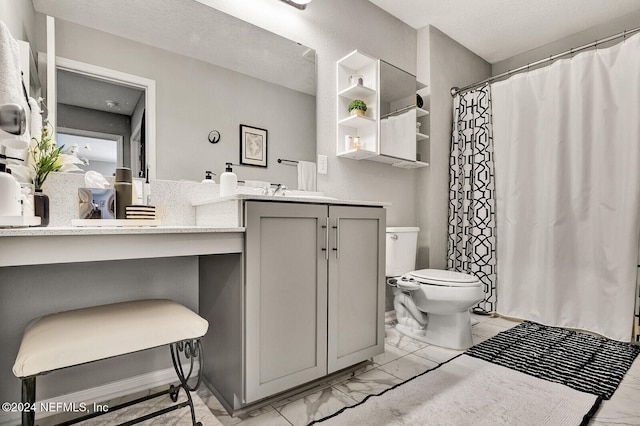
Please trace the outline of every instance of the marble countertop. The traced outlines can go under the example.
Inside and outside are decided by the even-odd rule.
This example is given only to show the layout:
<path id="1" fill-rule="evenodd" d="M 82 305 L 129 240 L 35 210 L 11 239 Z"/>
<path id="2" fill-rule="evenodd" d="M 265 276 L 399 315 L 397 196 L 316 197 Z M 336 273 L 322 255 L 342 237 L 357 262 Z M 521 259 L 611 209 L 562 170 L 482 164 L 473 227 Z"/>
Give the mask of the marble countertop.
<path id="1" fill-rule="evenodd" d="M 79 227 L 70 226 L 66 227 L 40 227 L 18 228 L 10 228 L 0 229 L 0 237 L 39 236 L 87 235 L 121 235 L 152 234 L 171 234 L 214 233 L 241 233 L 245 232 L 245 227 L 225 227 L 181 226 L 165 226 L 111 227 L 102 226 L 100 227 Z"/>
<path id="2" fill-rule="evenodd" d="M 383 207 L 390 206 L 392 203 L 383 202 L 356 200 L 341 200 L 330 197 L 317 196 L 296 196 L 298 195 L 277 196 L 250 194 L 235 194 L 228 196 L 215 198 L 210 200 L 200 201 L 191 204 L 194 206 L 198 206 L 216 203 L 232 201 L 250 201 L 254 200 L 261 201 L 284 202 L 310 203 L 317 204 L 339 205 L 360 206 Z"/>

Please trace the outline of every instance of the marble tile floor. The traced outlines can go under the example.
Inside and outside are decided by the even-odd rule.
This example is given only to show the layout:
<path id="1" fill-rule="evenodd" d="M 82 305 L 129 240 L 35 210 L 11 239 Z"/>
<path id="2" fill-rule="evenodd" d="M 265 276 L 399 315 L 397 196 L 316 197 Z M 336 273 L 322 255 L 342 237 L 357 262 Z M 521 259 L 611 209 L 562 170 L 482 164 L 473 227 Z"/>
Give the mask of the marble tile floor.
<path id="1" fill-rule="evenodd" d="M 292 426 L 305 425 L 314 420 L 324 417 L 337 411 L 346 406 L 355 404 L 370 394 L 376 394 L 457 355 L 463 351 L 449 350 L 414 340 L 399 333 L 393 328 L 386 330 L 385 353 L 374 358 L 372 365 L 355 372 L 294 396 L 278 401 L 236 417 L 231 417 L 217 400 L 204 386 L 197 392 L 212 412 L 223 425 L 228 426 L 234 425 L 243 426 L 257 425 L 264 426 Z M 589 425 L 640 425 L 640 356 L 632 366 L 612 398 L 602 404 Z M 472 327 L 473 341 L 475 345 L 501 332 L 518 324 L 507 319 L 473 315 L 479 322 Z"/>

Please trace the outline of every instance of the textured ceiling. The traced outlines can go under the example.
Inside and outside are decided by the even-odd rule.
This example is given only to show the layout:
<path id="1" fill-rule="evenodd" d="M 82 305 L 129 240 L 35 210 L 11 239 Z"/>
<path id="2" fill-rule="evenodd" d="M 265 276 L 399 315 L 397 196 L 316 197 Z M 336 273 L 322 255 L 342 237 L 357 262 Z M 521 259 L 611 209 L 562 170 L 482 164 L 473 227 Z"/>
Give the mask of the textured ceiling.
<path id="1" fill-rule="evenodd" d="M 640 0 L 400 0 L 369 0 L 373 3 L 416 29 L 430 25 L 434 26 L 490 63 L 495 63 L 516 55 L 634 12 L 640 11 Z"/>
<path id="2" fill-rule="evenodd" d="M 73 72 L 58 70 L 57 75 L 57 102 L 64 104 L 113 113 L 130 116 L 132 115 L 136 105 L 144 92 L 140 90 L 96 79 Z M 116 101 L 119 105 L 111 107 L 105 102 L 108 100 Z"/>
<path id="3" fill-rule="evenodd" d="M 193 0 L 32 0 L 35 11 L 176 53 L 230 69 L 254 77 L 309 94 L 315 94 L 315 52 L 299 44 L 252 25 Z"/>

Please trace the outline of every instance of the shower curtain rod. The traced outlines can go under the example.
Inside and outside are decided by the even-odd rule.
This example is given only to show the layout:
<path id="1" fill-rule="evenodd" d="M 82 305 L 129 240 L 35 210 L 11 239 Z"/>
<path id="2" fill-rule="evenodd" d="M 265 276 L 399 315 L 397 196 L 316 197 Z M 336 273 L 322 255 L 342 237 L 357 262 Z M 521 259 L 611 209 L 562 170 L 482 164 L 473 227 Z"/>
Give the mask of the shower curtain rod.
<path id="1" fill-rule="evenodd" d="M 454 87 L 451 88 L 451 94 L 453 98 L 457 94 L 462 93 L 493 82 L 530 69 L 532 67 L 556 60 L 557 59 L 564 56 L 573 54 L 590 48 L 622 37 L 625 38 L 629 35 L 640 31 L 640 26 L 631 30 L 627 30 L 609 37 L 589 43 L 579 47 L 570 49 L 561 53 L 543 59 L 500 74 L 481 81 L 466 86 L 462 88 Z"/>

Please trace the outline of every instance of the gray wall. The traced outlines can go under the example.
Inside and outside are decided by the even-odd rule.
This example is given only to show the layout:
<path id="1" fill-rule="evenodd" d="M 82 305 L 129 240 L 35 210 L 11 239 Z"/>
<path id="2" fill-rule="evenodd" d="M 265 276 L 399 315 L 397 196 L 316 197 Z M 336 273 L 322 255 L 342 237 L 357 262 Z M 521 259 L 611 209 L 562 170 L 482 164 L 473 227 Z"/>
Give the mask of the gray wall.
<path id="1" fill-rule="evenodd" d="M 20 401 L 20 380 L 13 375 L 11 370 L 18 350 L 23 330 L 29 321 L 42 315 L 82 307 L 146 298 L 166 298 L 174 300 L 198 311 L 198 259 L 194 257 L 108 262 L 98 262 L 37 266 L 0 268 L 0 340 L 3 349 L 0 353 L 0 401 Z M 41 400 L 158 370 L 171 367 L 170 355 L 167 347 L 60 371 L 37 378 L 37 398 Z"/>
<path id="2" fill-rule="evenodd" d="M 315 138 L 315 99 L 311 96 L 199 61 L 62 20 L 56 20 L 56 40 L 57 56 L 63 57 L 144 77 L 156 81 L 157 111 L 156 127 L 157 149 L 156 176 L 163 179 L 201 181 L 208 169 L 219 175 L 224 171 L 224 162 L 239 163 L 239 124 L 245 124 L 268 130 L 268 168 L 246 167 L 236 169 L 239 179 L 255 179 L 283 183 L 292 188 L 297 188 L 296 168 L 277 164 L 277 158 L 290 158 L 315 161 L 315 146 L 311 143 Z M 209 131 L 218 129 L 223 137 L 218 144 L 211 144 L 207 139 Z M 275 172 L 277 177 L 270 179 Z"/>
<path id="3" fill-rule="evenodd" d="M 449 89 L 454 86 L 460 87 L 489 77 L 491 69 L 490 64 L 434 27 L 429 26 L 418 30 L 418 80 L 427 82 L 431 88 L 430 105 L 430 167 L 420 170 L 420 178 L 417 188 L 418 208 L 419 212 L 418 221 L 421 231 L 419 235 L 417 267 L 442 269 L 446 268 L 448 225 L 449 165 L 453 102 Z"/>
<path id="4" fill-rule="evenodd" d="M 19 0 L 2 0 L 0 3 L 0 21 L 4 22 L 15 39 L 20 40 L 29 41 L 33 46 L 36 42 L 36 22 L 35 13 L 31 1 Z"/>
<path id="5" fill-rule="evenodd" d="M 574 48 L 600 40 L 624 31 L 640 27 L 640 11 L 631 13 L 602 25 L 597 26 L 589 29 L 520 54 L 496 63 L 492 65 L 492 75 L 497 75 L 502 73 L 528 64 Z"/>
<path id="6" fill-rule="evenodd" d="M 416 30 L 388 14 L 367 0 L 332 0 L 314 1 L 302 12 L 284 3 L 272 0 L 252 0 L 250 8 L 245 3 L 236 1 L 198 0 L 253 24 L 316 49 L 317 53 L 317 153 L 328 157 L 328 175 L 318 175 L 318 189 L 331 196 L 343 199 L 373 200 L 391 202 L 392 206 L 388 209 L 387 226 L 416 226 L 416 204 L 414 196 L 418 173 L 414 170 L 405 170 L 369 161 L 357 161 L 336 157 L 337 117 L 336 83 L 337 61 L 355 49 L 384 60 L 413 74 L 416 70 Z"/>

